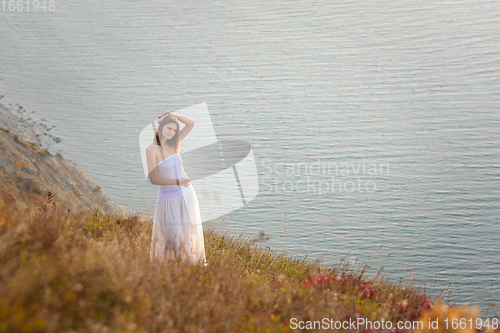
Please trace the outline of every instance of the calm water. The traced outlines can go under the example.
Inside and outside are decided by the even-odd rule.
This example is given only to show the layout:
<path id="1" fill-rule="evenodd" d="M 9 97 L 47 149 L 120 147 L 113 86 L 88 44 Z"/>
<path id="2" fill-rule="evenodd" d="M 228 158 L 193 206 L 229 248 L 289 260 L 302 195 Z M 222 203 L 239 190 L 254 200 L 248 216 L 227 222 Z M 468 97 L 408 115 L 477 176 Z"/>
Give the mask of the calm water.
<path id="1" fill-rule="evenodd" d="M 207 102 L 218 137 L 245 140 L 253 145 L 260 182 L 260 193 L 251 203 L 221 219 L 204 223 L 224 231 L 256 236 L 261 230 L 270 236 L 273 249 L 287 249 L 291 254 L 336 262 L 341 257 L 352 262 L 369 262 L 375 270 L 383 266 L 389 276 L 415 281 L 438 292 L 452 283 L 451 302 L 480 302 L 486 315 L 487 304 L 500 301 L 500 238 L 499 234 L 500 154 L 500 3 L 496 1 L 461 1 L 417 2 L 408 0 L 307 2 L 296 1 L 195 3 L 150 1 L 56 1 L 55 12 L 0 12 L 0 89 L 5 98 L 26 108 L 34 118 L 57 126 L 50 132 L 63 140 L 49 149 L 53 152 L 59 151 L 105 188 L 115 203 L 145 214 L 153 213 L 157 190 L 144 179 L 138 147 L 138 133 L 160 113 Z M 327 172 L 322 168 L 333 163 L 340 167 Z M 331 190 L 332 176 L 335 191 L 324 193 L 328 183 Z M 498 312 L 498 307 L 490 307 L 488 316 Z"/>

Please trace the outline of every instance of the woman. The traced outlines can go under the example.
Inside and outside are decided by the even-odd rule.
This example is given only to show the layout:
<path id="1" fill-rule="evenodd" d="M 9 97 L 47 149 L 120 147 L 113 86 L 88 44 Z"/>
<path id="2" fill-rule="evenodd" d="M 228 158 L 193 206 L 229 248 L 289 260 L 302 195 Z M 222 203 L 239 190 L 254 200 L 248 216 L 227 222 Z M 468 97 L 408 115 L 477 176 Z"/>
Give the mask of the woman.
<path id="1" fill-rule="evenodd" d="M 148 171 L 150 182 L 155 185 L 160 185 L 154 215 L 153 231 L 150 252 L 150 257 L 152 261 L 156 258 L 160 260 L 181 259 L 196 264 L 201 263 L 206 266 L 206 260 L 202 224 L 197 196 L 190 179 L 184 171 L 180 154 L 180 142 L 193 128 L 195 121 L 185 116 L 170 112 L 166 112 L 157 118 L 159 126 L 155 133 L 154 142 L 147 147 L 146 152 Z M 180 130 L 179 121 L 186 125 Z"/>

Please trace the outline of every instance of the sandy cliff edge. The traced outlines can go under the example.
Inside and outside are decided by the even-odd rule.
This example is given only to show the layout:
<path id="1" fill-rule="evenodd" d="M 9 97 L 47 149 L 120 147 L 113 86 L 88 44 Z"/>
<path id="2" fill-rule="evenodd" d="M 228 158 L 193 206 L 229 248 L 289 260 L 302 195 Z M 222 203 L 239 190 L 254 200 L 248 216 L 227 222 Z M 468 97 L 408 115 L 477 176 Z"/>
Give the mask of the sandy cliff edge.
<path id="1" fill-rule="evenodd" d="M 99 185 L 84 173 L 73 163 L 63 158 L 60 154 L 52 155 L 43 146 L 43 136 L 38 133 L 35 127 L 26 120 L 11 113 L 8 108 L 0 103 L 0 201 L 9 196 L 17 198 L 26 196 L 28 197 L 47 196 L 50 191 L 54 200 L 74 211 L 101 206 L 101 211 L 109 213 L 120 210 Z"/>

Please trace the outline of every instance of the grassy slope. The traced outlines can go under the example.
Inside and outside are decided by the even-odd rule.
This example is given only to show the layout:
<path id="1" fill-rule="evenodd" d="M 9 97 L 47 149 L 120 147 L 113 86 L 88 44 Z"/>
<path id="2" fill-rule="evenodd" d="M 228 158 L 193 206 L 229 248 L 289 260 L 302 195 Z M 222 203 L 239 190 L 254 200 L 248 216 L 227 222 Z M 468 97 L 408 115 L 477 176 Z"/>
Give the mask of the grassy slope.
<path id="1" fill-rule="evenodd" d="M 327 267 L 288 257 L 257 247 L 246 240 L 224 236 L 212 230 L 205 230 L 206 251 L 209 267 L 185 265 L 179 262 L 169 262 L 151 266 L 149 259 L 149 248 L 151 236 L 151 223 L 137 215 L 120 216 L 101 213 L 97 209 L 73 216 L 53 202 L 39 200 L 31 202 L 31 211 L 19 210 L 14 202 L 6 201 L 0 208 L 0 332 L 25 331 L 61 332 L 72 329 L 78 332 L 101 331 L 168 332 L 226 332 L 253 331 L 288 332 L 291 317 L 303 320 L 320 320 L 325 317 L 337 320 L 363 316 L 372 320 L 387 320 L 396 321 L 417 318 L 420 302 L 428 297 L 409 286 L 395 285 L 379 277 L 368 283 L 362 272 L 347 272 L 345 267 Z M 309 276 L 318 273 L 329 273 L 329 278 L 320 282 Z"/>

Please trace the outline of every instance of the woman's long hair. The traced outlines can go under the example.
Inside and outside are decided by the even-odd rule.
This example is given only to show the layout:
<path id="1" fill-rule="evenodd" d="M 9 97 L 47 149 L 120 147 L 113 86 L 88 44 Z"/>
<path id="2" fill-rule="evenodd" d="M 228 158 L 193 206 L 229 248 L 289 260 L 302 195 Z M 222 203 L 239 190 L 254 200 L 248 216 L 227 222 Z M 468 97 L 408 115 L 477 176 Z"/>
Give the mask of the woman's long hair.
<path id="1" fill-rule="evenodd" d="M 178 120 L 174 116 L 168 115 L 162 120 L 155 132 L 155 142 L 157 145 L 161 145 L 161 143 L 166 144 L 175 148 L 175 153 L 179 153 L 181 148 L 180 143 L 180 126 Z M 177 128 L 176 133 L 171 139 L 167 139 L 163 138 L 162 132 L 163 126 L 164 126 L 170 123 L 175 123 Z"/>

